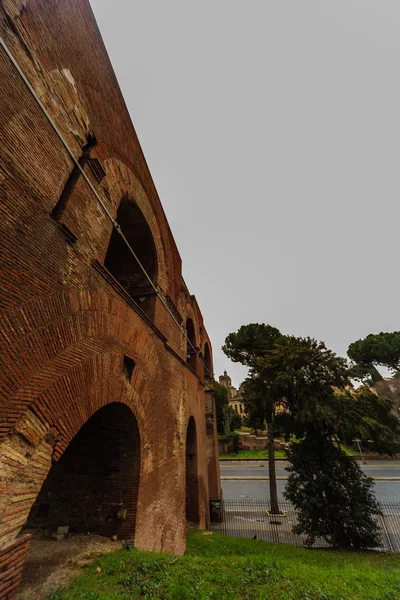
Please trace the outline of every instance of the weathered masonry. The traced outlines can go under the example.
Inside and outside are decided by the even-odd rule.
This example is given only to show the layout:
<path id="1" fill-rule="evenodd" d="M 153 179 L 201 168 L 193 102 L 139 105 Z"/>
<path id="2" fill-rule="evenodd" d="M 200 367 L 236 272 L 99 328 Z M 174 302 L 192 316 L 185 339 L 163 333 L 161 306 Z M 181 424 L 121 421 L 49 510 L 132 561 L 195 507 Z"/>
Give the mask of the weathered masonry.
<path id="1" fill-rule="evenodd" d="M 182 278 L 180 257 L 87 0 L 3 0 L 0 4 L 1 21 L 0 74 L 2 84 L 0 106 L 0 309 L 0 598 L 14 598 L 30 538 L 20 530 L 26 524 L 50 528 L 68 524 L 72 531 L 88 531 L 133 538 L 137 548 L 183 553 L 187 519 L 205 528 L 209 517 L 209 499 L 220 495 L 212 378 L 212 349 L 197 302 L 189 293 Z"/>

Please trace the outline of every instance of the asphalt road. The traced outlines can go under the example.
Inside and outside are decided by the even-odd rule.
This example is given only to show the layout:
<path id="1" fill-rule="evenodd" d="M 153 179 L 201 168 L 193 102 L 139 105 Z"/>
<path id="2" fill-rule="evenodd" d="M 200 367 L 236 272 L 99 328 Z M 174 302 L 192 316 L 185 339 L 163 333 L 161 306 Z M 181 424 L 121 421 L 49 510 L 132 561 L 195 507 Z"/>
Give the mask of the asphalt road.
<path id="1" fill-rule="evenodd" d="M 265 461 L 255 462 L 220 462 L 223 494 L 226 499 L 243 498 L 261 499 L 268 496 L 269 480 L 250 479 L 248 478 L 268 477 L 268 466 Z M 369 476 L 375 479 L 375 492 L 378 501 L 387 502 L 400 502 L 400 461 L 368 461 L 368 465 L 360 465 Z M 277 462 L 277 476 L 286 478 L 288 474 L 285 470 L 286 462 Z M 277 480 L 278 493 L 281 498 L 285 485 L 285 480 Z M 225 479 L 230 477 L 247 479 Z"/>

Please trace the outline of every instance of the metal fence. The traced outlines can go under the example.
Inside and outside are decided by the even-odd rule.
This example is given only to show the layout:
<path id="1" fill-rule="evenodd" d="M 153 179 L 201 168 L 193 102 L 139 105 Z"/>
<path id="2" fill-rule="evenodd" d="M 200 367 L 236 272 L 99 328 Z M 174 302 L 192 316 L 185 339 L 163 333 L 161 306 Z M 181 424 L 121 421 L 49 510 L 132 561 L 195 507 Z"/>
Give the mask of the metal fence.
<path id="1" fill-rule="evenodd" d="M 304 545 L 306 536 L 293 533 L 293 527 L 297 522 L 297 512 L 290 503 L 281 501 L 279 505 L 283 515 L 269 515 L 269 500 L 239 499 L 223 500 L 214 512 L 215 521 L 211 524 L 210 529 L 232 537 L 257 539 L 272 542 L 285 543 L 300 546 Z M 400 503 L 380 503 L 382 515 L 377 518 L 382 534 L 382 545 L 381 550 L 390 551 L 400 551 Z M 322 548 L 330 546 L 322 539 L 317 539 L 313 546 Z"/>

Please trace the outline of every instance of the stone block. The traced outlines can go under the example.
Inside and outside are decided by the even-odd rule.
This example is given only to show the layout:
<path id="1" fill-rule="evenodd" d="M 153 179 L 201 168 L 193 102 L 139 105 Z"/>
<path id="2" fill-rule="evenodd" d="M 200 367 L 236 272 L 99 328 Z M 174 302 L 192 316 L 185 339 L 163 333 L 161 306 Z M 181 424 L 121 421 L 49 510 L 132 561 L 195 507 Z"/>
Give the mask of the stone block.
<path id="1" fill-rule="evenodd" d="M 65 537 L 68 535 L 69 531 L 69 526 L 59 526 L 57 529 L 57 535 L 62 535 Z"/>

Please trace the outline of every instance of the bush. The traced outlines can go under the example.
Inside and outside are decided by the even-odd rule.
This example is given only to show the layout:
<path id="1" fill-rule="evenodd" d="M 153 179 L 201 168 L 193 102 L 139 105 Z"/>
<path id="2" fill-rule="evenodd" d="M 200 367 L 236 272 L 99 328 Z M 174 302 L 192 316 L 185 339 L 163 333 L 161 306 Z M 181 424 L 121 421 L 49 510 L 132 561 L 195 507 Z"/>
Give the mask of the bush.
<path id="1" fill-rule="evenodd" d="M 242 421 L 240 416 L 235 410 L 230 426 L 230 428 L 232 432 L 236 430 L 241 429 L 242 423 Z"/>
<path id="2" fill-rule="evenodd" d="M 237 454 L 239 450 L 239 435 L 235 432 L 231 432 L 227 435 L 219 435 L 218 438 L 221 441 L 228 443 L 228 448 L 229 452 L 231 451 Z"/>
<path id="3" fill-rule="evenodd" d="M 298 523 L 292 530 L 298 534 L 307 534 L 307 545 L 313 545 L 317 537 L 321 537 L 333 546 L 350 549 L 360 549 L 373 548 L 380 545 L 380 533 L 375 519 L 380 511 L 373 492 L 373 481 L 363 473 L 354 458 L 345 454 L 342 449 L 334 445 L 331 439 L 321 436 L 313 435 L 291 445 L 288 451 L 288 457 L 291 464 L 288 469 L 289 475 L 284 495 L 295 506 L 299 513 Z"/>

